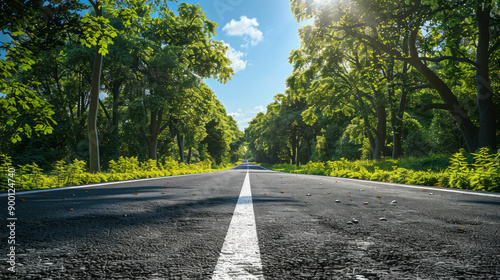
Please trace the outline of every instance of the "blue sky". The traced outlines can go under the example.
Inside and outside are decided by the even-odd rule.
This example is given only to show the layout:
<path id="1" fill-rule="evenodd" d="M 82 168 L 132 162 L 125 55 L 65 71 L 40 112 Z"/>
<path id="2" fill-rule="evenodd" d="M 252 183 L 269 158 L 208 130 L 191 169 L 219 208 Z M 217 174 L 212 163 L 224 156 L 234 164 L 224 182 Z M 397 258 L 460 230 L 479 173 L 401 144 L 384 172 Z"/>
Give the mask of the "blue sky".
<path id="1" fill-rule="evenodd" d="M 273 101 L 273 96 L 278 93 L 282 93 L 286 90 L 285 80 L 292 72 L 292 66 L 288 62 L 290 50 L 300 48 L 300 40 L 298 36 L 298 30 L 301 24 L 297 23 L 290 10 L 290 2 L 286 0 L 257 0 L 253 1 L 237 0 L 201 0 L 184 2 L 194 4 L 199 3 L 209 20 L 216 22 L 219 26 L 216 30 L 217 35 L 215 39 L 229 44 L 230 48 L 228 56 L 233 62 L 233 68 L 236 73 L 225 85 L 211 79 L 205 81 L 225 107 L 228 113 L 232 115 L 237 122 L 241 132 L 248 126 L 248 122 L 260 111 L 265 112 L 266 105 Z"/>

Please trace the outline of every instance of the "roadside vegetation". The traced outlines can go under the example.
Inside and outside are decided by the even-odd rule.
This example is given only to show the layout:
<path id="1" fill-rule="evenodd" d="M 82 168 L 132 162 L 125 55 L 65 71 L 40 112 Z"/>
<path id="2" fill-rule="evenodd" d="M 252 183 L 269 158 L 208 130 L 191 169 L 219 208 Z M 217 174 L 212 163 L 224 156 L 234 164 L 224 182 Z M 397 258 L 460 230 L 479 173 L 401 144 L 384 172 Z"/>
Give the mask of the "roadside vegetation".
<path id="1" fill-rule="evenodd" d="M 233 167 L 241 163 L 241 160 L 233 164 L 229 163 L 218 165 L 213 165 L 211 161 L 207 160 L 190 164 L 180 163 L 170 158 L 166 158 L 160 161 L 150 160 L 140 162 L 137 157 L 131 157 L 129 158 L 121 157 L 116 161 L 110 160 L 108 170 L 98 173 L 89 173 L 87 162 L 76 159 L 71 163 L 67 163 L 63 160 L 56 162 L 54 169 L 50 172 L 46 172 L 35 163 L 18 166 L 13 166 L 10 158 L 4 155 L 0 155 L 0 159 L 6 164 L 0 165 L 0 192 L 5 192 L 8 188 L 8 183 L 7 170 L 12 167 L 16 169 L 14 180 L 16 191 L 54 188 L 108 182 L 171 176 L 209 172 L 222 170 Z"/>
<path id="2" fill-rule="evenodd" d="M 388 159 L 376 160 L 356 160 L 352 161 L 345 159 L 323 162 L 310 162 L 304 165 L 282 164 L 261 164 L 261 166 L 277 171 L 301 174 L 309 174 L 387 182 L 426 186 L 447 187 L 480 191 L 500 192 L 500 151 L 495 154 L 490 153 L 487 148 L 483 148 L 477 153 L 468 154 L 463 150 L 453 155 L 450 159 L 442 157 L 409 158 L 398 160 Z"/>
<path id="3" fill-rule="evenodd" d="M 0 50 L 7 55 L 0 57 L 0 156 L 0 169 L 5 170 L 12 165 L 16 171 L 16 190 L 23 190 L 204 172 L 222 169 L 236 163 L 243 152 L 243 133 L 210 88 L 203 81 L 212 78 L 224 84 L 234 73 L 226 54 L 228 48 L 223 42 L 215 40 L 216 23 L 207 19 L 200 5 L 153 0 L 129 1 L 50 1 L 2 4 L 0 24 L 10 41 L 0 44 Z M 3 180 L 0 188 L 7 188 Z"/>
<path id="4" fill-rule="evenodd" d="M 259 113 L 244 131 L 248 145 L 247 157 L 252 161 L 268 164 L 268 168 L 289 172 L 315 174 L 410 184 L 490 191 L 499 191 L 499 168 L 498 157 L 500 102 L 498 98 L 500 70 L 500 53 L 498 3 L 490 0 L 453 2 L 437 0 L 427 1 L 327 1 L 291 0 L 291 10 L 298 22 L 308 20 L 315 22 L 298 29 L 302 47 L 291 52 L 289 59 L 294 71 L 286 80 L 287 90 L 277 93 L 265 112 Z"/>

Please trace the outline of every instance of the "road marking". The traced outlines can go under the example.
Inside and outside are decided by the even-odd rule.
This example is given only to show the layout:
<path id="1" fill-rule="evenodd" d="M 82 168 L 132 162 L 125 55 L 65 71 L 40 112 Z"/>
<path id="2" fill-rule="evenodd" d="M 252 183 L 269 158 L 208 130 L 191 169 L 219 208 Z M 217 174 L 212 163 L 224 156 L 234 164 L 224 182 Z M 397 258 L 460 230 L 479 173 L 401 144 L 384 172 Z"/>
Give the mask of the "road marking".
<path id="1" fill-rule="evenodd" d="M 215 270 L 212 278 L 213 280 L 226 279 L 264 279 L 260 255 L 252 197 L 248 168 L 247 173 L 235 209 Z"/>

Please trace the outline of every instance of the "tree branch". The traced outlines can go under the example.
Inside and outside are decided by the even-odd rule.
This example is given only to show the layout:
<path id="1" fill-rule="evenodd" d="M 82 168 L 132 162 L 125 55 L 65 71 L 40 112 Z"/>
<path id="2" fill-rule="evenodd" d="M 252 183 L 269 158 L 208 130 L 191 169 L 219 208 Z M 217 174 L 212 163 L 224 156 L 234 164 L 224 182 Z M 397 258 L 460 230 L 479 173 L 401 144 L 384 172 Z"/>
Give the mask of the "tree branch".
<path id="1" fill-rule="evenodd" d="M 390 55 L 393 56 L 394 59 L 398 60 L 402 60 L 404 61 L 405 59 L 401 53 L 401 52 L 396 49 L 396 47 L 392 47 L 384 44 L 379 41 L 375 38 L 372 37 L 365 34 L 357 33 L 350 30 L 346 30 L 344 29 L 345 32 L 356 38 L 361 39 L 361 42 L 365 44 L 365 45 L 369 45 L 376 49 L 377 49 L 381 50 Z"/>
<path id="2" fill-rule="evenodd" d="M 89 0 L 90 4 L 92 5 L 96 12 L 98 9 L 98 2 L 97 1 Z"/>
<path id="3" fill-rule="evenodd" d="M 489 55 L 493 54 L 493 52 L 495 52 L 500 46 L 500 40 L 496 42 L 495 45 L 492 46 L 488 51 Z"/>
<path id="4" fill-rule="evenodd" d="M 111 119 L 107 111 L 107 110 L 101 100 L 99 98 L 99 103 L 105 114 L 105 115 L 109 122 L 110 120 L 111 122 Z"/>
<path id="5" fill-rule="evenodd" d="M 165 123 L 164 125 L 160 127 L 160 129 L 159 133 L 162 133 L 169 125 L 169 123 Z"/>
<path id="6" fill-rule="evenodd" d="M 418 52 L 416 46 L 416 42 L 419 29 L 417 27 L 410 32 L 408 48 L 409 48 L 409 52 L 411 57 L 414 58 L 419 59 Z M 418 68 L 417 70 L 419 70 Z"/>
<path id="7" fill-rule="evenodd" d="M 408 91 L 412 91 L 414 90 L 427 88 L 431 88 L 431 85 L 429 83 L 425 84 L 416 86 L 414 86 L 407 88 Z"/>
<path id="8" fill-rule="evenodd" d="M 420 109 L 421 112 L 425 112 L 429 110 L 430 109 L 436 109 L 449 110 L 450 108 L 451 107 L 447 105 L 442 103 L 430 103 L 432 104 L 423 105 Z"/>
<path id="9" fill-rule="evenodd" d="M 438 56 L 440 57 L 435 57 L 431 58 L 427 57 L 419 57 L 419 59 L 423 61 L 440 62 L 446 60 L 451 60 L 455 61 L 464 62 L 476 66 L 474 67 L 478 67 L 480 66 L 473 61 L 467 58 L 462 58 L 451 56 Z"/>

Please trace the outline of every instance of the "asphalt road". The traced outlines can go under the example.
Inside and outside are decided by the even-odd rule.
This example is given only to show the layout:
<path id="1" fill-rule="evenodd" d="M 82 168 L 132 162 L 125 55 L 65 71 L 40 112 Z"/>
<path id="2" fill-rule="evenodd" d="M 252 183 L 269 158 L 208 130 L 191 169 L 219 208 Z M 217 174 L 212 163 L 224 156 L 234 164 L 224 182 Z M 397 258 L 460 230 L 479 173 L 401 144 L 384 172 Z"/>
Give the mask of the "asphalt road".
<path id="1" fill-rule="evenodd" d="M 15 274 L 10 273 L 8 237 L 11 233 L 7 219 L 7 196 L 0 197 L 0 207 L 5 226 L 1 230 L 1 279 L 225 279 L 353 279 L 500 279 L 500 195 L 480 193 L 421 187 L 410 188 L 397 185 L 320 176 L 288 174 L 270 171 L 251 164 L 243 164 L 231 170 L 202 174 L 90 186 L 79 188 L 17 194 L 15 214 Z M 231 269 L 231 265 L 243 267 L 243 275 L 221 276 L 220 267 Z M 251 197 L 241 190 L 248 172 Z M 247 234 L 256 231 L 256 250 Z M 236 260 L 220 263 L 237 255 L 247 261 Z M 233 217 L 245 217 L 243 222 L 232 221 Z M 239 246 L 244 252 L 230 251 Z M 239 213 L 249 209 L 254 213 Z"/>

